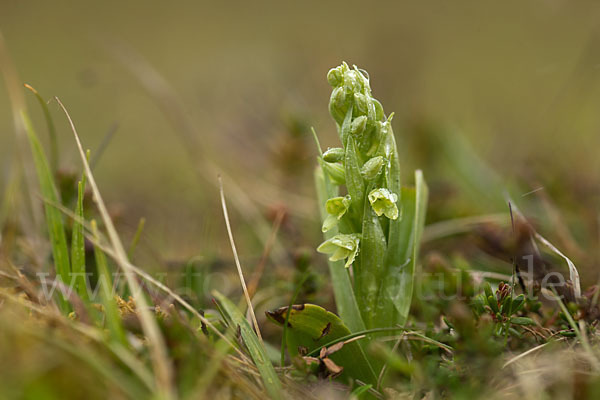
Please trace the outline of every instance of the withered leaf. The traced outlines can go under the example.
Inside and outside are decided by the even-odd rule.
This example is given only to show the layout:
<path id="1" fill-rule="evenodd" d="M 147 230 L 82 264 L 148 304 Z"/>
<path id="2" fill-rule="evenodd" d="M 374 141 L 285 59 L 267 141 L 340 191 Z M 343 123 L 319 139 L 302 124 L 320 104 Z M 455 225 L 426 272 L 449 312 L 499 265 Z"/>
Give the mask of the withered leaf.
<path id="1" fill-rule="evenodd" d="M 322 361 L 329 372 L 331 377 L 335 377 L 342 373 L 343 369 L 343 367 L 339 366 L 329 358 L 322 359 Z"/>

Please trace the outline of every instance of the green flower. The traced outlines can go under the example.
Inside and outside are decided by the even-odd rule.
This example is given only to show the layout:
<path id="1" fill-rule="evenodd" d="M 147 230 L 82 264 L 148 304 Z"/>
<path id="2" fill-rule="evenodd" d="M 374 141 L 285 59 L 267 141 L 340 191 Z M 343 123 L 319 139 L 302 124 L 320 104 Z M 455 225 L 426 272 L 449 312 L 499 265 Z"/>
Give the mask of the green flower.
<path id="1" fill-rule="evenodd" d="M 396 203 L 398 200 L 398 196 L 394 193 L 385 188 L 379 188 L 371 191 L 368 196 L 369 201 L 373 209 L 378 216 L 384 215 L 389 218 L 393 220 L 398 219 L 399 213 Z"/>
<path id="2" fill-rule="evenodd" d="M 346 259 L 345 267 L 348 268 L 354 261 L 359 250 L 360 236 L 356 234 L 339 234 L 323 242 L 317 249 L 318 252 L 326 254 L 331 254 L 330 261 L 336 261 Z"/>
<path id="3" fill-rule="evenodd" d="M 338 224 L 339 220 L 343 217 L 349 208 L 351 203 L 351 199 L 350 195 L 343 197 L 337 197 L 327 200 L 326 205 L 326 210 L 329 215 L 328 215 L 323 224 L 322 229 L 323 232 L 326 232 Z"/>

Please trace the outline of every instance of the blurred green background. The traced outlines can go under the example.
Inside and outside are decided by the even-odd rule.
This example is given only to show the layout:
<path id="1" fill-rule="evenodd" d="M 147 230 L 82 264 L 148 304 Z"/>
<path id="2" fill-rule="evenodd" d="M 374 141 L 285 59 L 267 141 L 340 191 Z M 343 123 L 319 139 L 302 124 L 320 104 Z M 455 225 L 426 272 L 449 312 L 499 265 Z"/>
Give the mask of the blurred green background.
<path id="1" fill-rule="evenodd" d="M 600 196 L 600 132 L 600 5 L 594 1 L 551 1 L 353 2 L 304 1 L 300 2 L 108 1 L 98 2 L 1 0 L 0 27 L 22 82 L 30 83 L 45 97 L 59 96 L 69 110 L 86 147 L 94 151 L 115 125 L 117 130 L 96 168 L 100 188 L 121 220 L 121 229 L 132 231 L 141 215 L 149 220 L 142 246 L 160 252 L 161 260 L 184 259 L 207 252 L 229 254 L 214 178 L 222 170 L 227 197 L 236 197 L 233 187 L 238 184 L 256 205 L 257 212 L 268 217 L 283 207 L 291 213 L 286 237 L 314 249 L 320 235 L 311 179 L 316 151 L 308 127 L 314 126 L 325 145 L 336 145 L 335 127 L 327 112 L 330 89 L 324 75 L 343 60 L 369 71 L 374 92 L 388 112 L 395 112 L 394 126 L 403 156 L 403 167 L 408 181 L 413 168 L 422 168 L 432 187 L 430 221 L 459 215 L 505 211 L 483 197 L 464 196 L 460 189 L 447 190 L 457 178 L 438 163 L 439 149 L 430 134 L 466 136 L 474 155 L 490 165 L 508 187 L 518 182 L 523 193 L 543 186 L 570 222 L 595 230 Z M 14 129 L 5 82 L 0 83 L 0 189 L 4 189 L 16 153 Z M 230 207 L 242 254 L 248 256 L 261 254 L 244 208 Z M 61 167 L 74 170 L 80 167 L 65 117 L 52 105 L 60 137 Z M 148 92 L 140 81 L 141 65 L 153 68 L 177 95 L 179 104 Z M 25 96 L 41 133 L 44 121 L 32 95 Z M 192 129 L 184 133 L 179 119 L 162 112 L 173 108 L 190 120 Z M 297 232 L 312 232 L 308 237 Z"/>

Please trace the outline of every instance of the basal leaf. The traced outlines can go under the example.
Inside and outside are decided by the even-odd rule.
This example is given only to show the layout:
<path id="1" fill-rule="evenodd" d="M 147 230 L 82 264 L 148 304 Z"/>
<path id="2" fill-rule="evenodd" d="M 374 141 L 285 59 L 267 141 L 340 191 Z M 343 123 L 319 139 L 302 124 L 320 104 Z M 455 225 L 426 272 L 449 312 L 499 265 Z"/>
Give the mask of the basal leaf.
<path id="1" fill-rule="evenodd" d="M 360 249 L 360 264 L 359 268 L 355 268 L 355 285 L 361 312 L 368 329 L 384 325 L 376 325 L 376 313 L 379 288 L 383 284 L 386 248 L 386 239 L 378 217 L 373 209 L 369 204 L 365 204 L 362 229 L 362 239 Z"/>
<path id="2" fill-rule="evenodd" d="M 309 304 L 293 305 L 289 315 L 286 338 L 289 353 L 291 357 L 308 353 L 317 348 L 334 340 L 351 334 L 349 329 L 338 316 L 317 305 Z M 359 379 L 366 383 L 376 384 L 377 377 L 358 342 L 354 341 L 346 344 L 339 350 L 328 357 L 344 369 L 340 378 L 344 379 Z M 266 313 L 267 317 L 279 326 L 283 326 L 289 307 L 283 307 Z"/>

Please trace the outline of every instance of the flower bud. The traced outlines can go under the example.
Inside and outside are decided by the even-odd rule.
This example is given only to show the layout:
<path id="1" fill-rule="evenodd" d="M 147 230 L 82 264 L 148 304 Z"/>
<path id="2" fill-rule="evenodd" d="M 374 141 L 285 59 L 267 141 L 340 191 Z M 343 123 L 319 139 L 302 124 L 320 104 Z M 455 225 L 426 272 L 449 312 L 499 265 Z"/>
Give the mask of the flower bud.
<path id="1" fill-rule="evenodd" d="M 338 87 L 333 90 L 330 99 L 329 107 L 330 113 L 337 123 L 341 125 L 347 112 L 349 108 L 352 97 L 347 95 L 345 91 L 344 87 Z"/>
<path id="2" fill-rule="evenodd" d="M 377 139 L 379 143 L 378 148 L 378 153 L 389 159 L 391 158 L 391 155 L 394 150 L 394 145 L 393 132 L 391 126 L 389 118 L 388 120 L 382 122 L 380 121 L 377 122 Z"/>
<path id="3" fill-rule="evenodd" d="M 343 148 L 330 148 L 324 153 L 323 154 L 323 160 L 330 163 L 334 163 L 343 160 L 344 156 L 345 153 Z"/>
<path id="4" fill-rule="evenodd" d="M 367 123 L 367 117 L 363 115 L 356 118 L 352 121 L 350 128 L 350 133 L 354 136 L 360 136 L 364 131 L 366 127 Z"/>
<path id="5" fill-rule="evenodd" d="M 328 83 L 334 88 L 342 85 L 343 81 L 343 74 L 341 70 L 341 67 L 335 67 L 337 68 L 333 68 L 328 72 L 327 77 Z"/>
<path id="6" fill-rule="evenodd" d="M 354 96 L 354 102 L 355 106 L 354 109 L 356 113 L 357 116 L 364 115 L 364 116 L 368 115 L 369 104 L 369 100 L 368 97 L 361 93 L 355 93 Z"/>
<path id="7" fill-rule="evenodd" d="M 323 162 L 323 168 L 334 184 L 341 185 L 345 184 L 345 171 L 343 166 L 339 163 L 335 163 Z"/>
<path id="8" fill-rule="evenodd" d="M 349 70 L 344 73 L 343 81 L 344 85 L 347 91 L 356 93 L 362 91 L 363 85 L 363 81 L 364 77 L 358 72 L 354 70 Z"/>
<path id="9" fill-rule="evenodd" d="M 378 156 L 370 159 L 365 163 L 361 169 L 361 173 L 366 180 L 372 180 L 378 176 L 381 171 L 383 166 L 384 166 L 385 160 L 382 156 Z"/>

